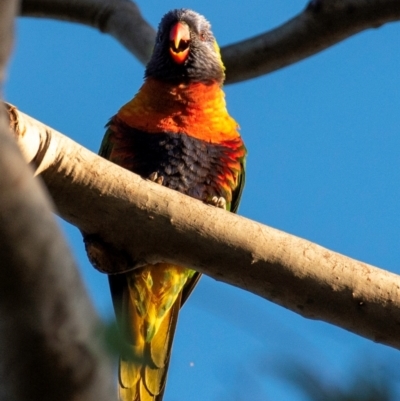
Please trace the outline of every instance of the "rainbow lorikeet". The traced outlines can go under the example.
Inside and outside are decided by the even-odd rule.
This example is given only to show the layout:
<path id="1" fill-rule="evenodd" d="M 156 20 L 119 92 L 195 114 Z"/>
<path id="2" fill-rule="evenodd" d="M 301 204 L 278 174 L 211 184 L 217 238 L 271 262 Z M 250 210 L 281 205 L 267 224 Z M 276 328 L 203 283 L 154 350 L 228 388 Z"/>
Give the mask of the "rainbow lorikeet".
<path id="1" fill-rule="evenodd" d="M 238 125 L 227 112 L 224 93 L 222 87 L 225 76 L 219 48 L 214 38 L 209 22 L 202 16 L 188 9 L 177 9 L 169 12 L 161 19 L 152 56 L 146 68 L 144 83 L 137 94 L 112 117 L 100 149 L 100 155 L 125 168 L 146 178 L 205 202 L 236 213 L 244 182 L 245 147 L 238 131 Z M 139 359 L 133 359 L 125 355 L 120 355 L 119 378 L 119 398 L 124 401 L 161 401 L 163 396 L 172 343 L 179 311 L 199 279 L 200 274 L 187 268 L 166 263 L 158 263 L 133 270 L 128 273 L 108 276 L 119 328 L 124 341 Z"/>

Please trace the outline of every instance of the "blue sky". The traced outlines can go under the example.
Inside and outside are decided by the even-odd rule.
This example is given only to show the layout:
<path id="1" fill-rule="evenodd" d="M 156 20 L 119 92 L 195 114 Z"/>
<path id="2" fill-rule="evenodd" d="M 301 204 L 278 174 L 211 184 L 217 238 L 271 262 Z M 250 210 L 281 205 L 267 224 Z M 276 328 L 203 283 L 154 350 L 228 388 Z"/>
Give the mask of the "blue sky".
<path id="1" fill-rule="evenodd" d="M 263 77 L 226 87 L 228 108 L 238 122 L 249 152 L 246 185 L 239 214 L 315 242 L 336 251 L 400 274 L 400 158 L 400 24 L 390 24 L 380 28 L 364 32 L 304 61 Z M 182 311 L 176 336 L 165 401 L 216 401 L 307 400 L 299 392 L 280 379 L 278 371 L 297 362 L 304 363 L 330 383 L 348 383 L 352 374 L 360 368 L 371 376 L 385 367 L 394 374 L 398 369 L 400 358 L 398 351 L 369 341 L 323 322 L 309 320 L 248 293 L 204 277 L 193 295 Z M 97 153 L 107 120 L 134 95 L 142 81 L 144 67 L 112 38 L 85 26 L 45 20 L 19 19 L 17 26 L 17 37 L 5 92 L 6 99 L 23 111 L 62 132 Z M 221 46 L 271 29 L 293 16 L 306 5 L 300 0 L 235 2 L 230 3 L 198 0 L 160 2 L 148 0 L 138 4 L 147 20 L 155 26 L 166 11 L 178 7 L 192 8 L 208 17 Z M 90 294 L 101 316 L 108 319 L 112 316 L 111 302 L 106 278 L 91 267 L 85 254 L 80 234 L 74 227 L 60 223 L 73 250 Z"/>

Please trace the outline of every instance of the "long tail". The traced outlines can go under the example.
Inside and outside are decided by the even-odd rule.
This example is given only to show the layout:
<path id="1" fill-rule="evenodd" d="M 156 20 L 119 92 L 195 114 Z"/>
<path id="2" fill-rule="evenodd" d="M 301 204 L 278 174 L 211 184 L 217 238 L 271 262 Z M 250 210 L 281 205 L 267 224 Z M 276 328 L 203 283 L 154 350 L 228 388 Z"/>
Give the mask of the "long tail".
<path id="1" fill-rule="evenodd" d="M 162 401 L 170 358 L 171 351 L 178 315 L 182 302 L 182 289 L 193 275 L 190 270 L 166 265 L 157 265 L 151 269 L 147 267 L 131 273 L 121 275 L 109 276 L 110 287 L 119 328 L 127 347 L 120 356 L 119 369 L 119 400 L 124 401 Z M 173 271 L 170 277 L 159 284 L 158 278 L 167 276 Z M 186 299 L 186 290 L 184 295 Z"/>
<path id="2" fill-rule="evenodd" d="M 119 397 L 121 401 L 162 401 L 170 358 L 171 349 L 180 306 L 180 295 L 173 306 L 165 317 L 153 339 L 149 343 L 145 342 L 141 354 L 134 349 L 134 355 L 138 356 L 139 361 L 135 362 L 121 355 L 119 366 Z"/>

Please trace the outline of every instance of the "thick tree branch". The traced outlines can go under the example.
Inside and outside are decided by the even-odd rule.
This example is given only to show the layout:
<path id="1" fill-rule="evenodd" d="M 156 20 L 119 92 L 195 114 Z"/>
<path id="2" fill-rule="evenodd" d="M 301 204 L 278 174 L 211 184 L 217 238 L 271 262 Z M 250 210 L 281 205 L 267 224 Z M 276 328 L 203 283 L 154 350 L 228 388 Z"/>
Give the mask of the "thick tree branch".
<path id="1" fill-rule="evenodd" d="M 114 398 L 112 369 L 98 340 L 98 331 L 100 324 L 91 305 L 70 252 L 52 214 L 53 206 L 40 182 L 32 177 L 32 170 L 26 164 L 9 132 L 0 131 L 0 349 L 0 399 L 24 401 L 110 401 Z M 7 120 L 2 118 L 2 128 L 7 129 Z"/>
<path id="2" fill-rule="evenodd" d="M 138 8 L 135 3 L 129 0 L 22 0 L 21 5 L 20 15 L 27 16 L 49 18 L 79 23 L 91 26 L 102 32 L 110 34 L 124 46 L 143 63 L 146 63 L 150 57 L 154 45 L 155 35 L 155 30 L 143 19 Z"/>
<path id="3" fill-rule="evenodd" d="M 0 112 L 0 348 L 0 399 L 24 401 L 109 401 L 113 399 L 112 382 L 112 371 L 95 334 L 99 327 L 99 322 L 89 301 L 73 260 L 52 214 L 52 204 L 41 183 L 32 177 L 32 170 L 26 164 L 9 130 L 9 120 L 1 103 Z M 17 0 L 1 0 L 0 5 L 0 85 L 4 76 L 4 66 L 11 47 L 13 18 L 16 13 Z"/>
<path id="4" fill-rule="evenodd" d="M 99 157 L 48 127 L 11 108 L 15 130 L 28 161 L 34 162 L 53 196 L 61 216 L 91 236 L 95 245 L 93 258 L 102 270 L 112 274 L 117 266 L 122 266 L 120 271 L 150 263 L 165 261 L 185 265 L 270 300 L 309 318 L 326 321 L 368 338 L 400 349 L 400 277 L 396 275 L 328 250 L 310 242 L 215 208 L 143 179 Z M 96 254 L 96 249 L 108 249 L 108 260 Z"/>
<path id="5" fill-rule="evenodd" d="M 311 0 L 305 10 L 289 21 L 277 28 L 249 39 L 222 48 L 222 54 L 227 70 L 227 83 L 233 83 L 257 77 L 287 66 L 321 51 L 363 30 L 378 27 L 386 23 L 400 19 L 400 0 Z M 147 62 L 152 50 L 155 36 L 155 31 L 141 16 L 137 6 L 129 0 L 22 0 L 21 15 L 52 18 L 77 22 L 89 25 L 112 35 L 143 63 Z"/>
<path id="6" fill-rule="evenodd" d="M 370 28 L 376 28 L 386 23 L 400 19 L 400 2 L 396 0 L 311 0 L 304 11 L 278 28 L 260 35 L 223 48 L 222 55 L 227 67 L 227 82 L 232 83 L 257 77 L 279 69 L 299 61 L 323 50 L 353 35 Z"/>

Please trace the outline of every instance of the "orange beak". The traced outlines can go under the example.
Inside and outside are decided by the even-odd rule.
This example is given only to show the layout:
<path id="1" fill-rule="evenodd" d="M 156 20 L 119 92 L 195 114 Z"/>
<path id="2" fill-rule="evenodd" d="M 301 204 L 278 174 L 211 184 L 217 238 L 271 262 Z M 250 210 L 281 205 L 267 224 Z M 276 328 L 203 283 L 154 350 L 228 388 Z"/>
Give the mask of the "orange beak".
<path id="1" fill-rule="evenodd" d="M 178 22 L 172 26 L 169 37 L 170 41 L 170 45 L 169 50 L 172 58 L 175 63 L 181 64 L 187 59 L 189 52 L 190 37 L 190 33 L 188 25 L 184 22 Z"/>

